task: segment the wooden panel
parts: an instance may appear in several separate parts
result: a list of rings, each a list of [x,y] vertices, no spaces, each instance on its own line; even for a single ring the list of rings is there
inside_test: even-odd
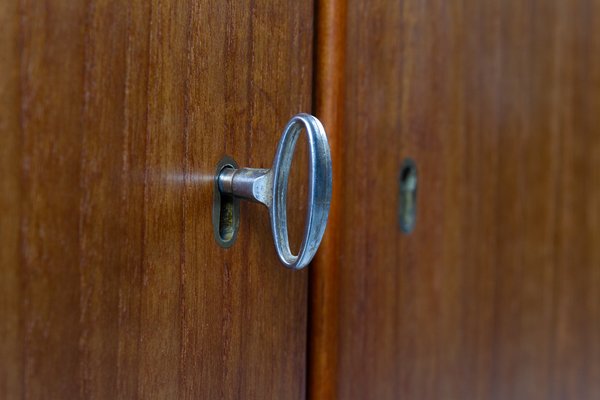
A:
[[[338,392],[341,398],[468,399],[598,398],[600,394],[600,198],[600,27],[597,1],[464,1],[459,4],[445,1],[365,2],[349,0],[345,109],[341,248]],[[417,225],[412,235],[400,233],[396,213],[399,170],[405,156],[416,160],[419,176]]]
[[[341,269],[340,262],[341,215],[344,172],[342,165],[342,155],[345,146],[343,132],[343,105],[345,84],[346,18],[346,0],[319,0],[317,3],[316,28],[314,108],[315,114],[322,122],[326,130],[331,151],[332,163],[332,197],[327,227],[318,252],[310,265],[309,303],[308,396],[312,399],[337,399],[336,382],[338,352],[339,274]]]
[[[80,226],[81,188],[82,146],[84,123],[84,109],[90,97],[85,95],[85,30],[86,12],[84,3],[26,1],[21,4],[20,16],[20,70],[22,143],[21,182],[22,187],[21,220],[21,277],[23,284],[21,303],[23,370],[20,371],[24,397],[33,398],[49,397],[56,398],[83,392],[84,383],[80,376],[80,356],[79,339],[85,337],[84,326],[80,322],[87,311],[83,308],[87,302],[83,294],[87,292],[82,286],[84,273],[80,255]]]
[[[0,285],[0,398],[6,398],[10,395],[22,398],[21,378],[22,364],[22,351],[20,340],[22,334],[19,316],[21,289],[19,278],[20,257],[19,222],[21,206],[20,173],[21,159],[20,154],[21,142],[19,72],[19,34],[17,14],[18,10],[16,2],[1,2],[0,8],[0,79]]]
[[[310,109],[312,70],[312,2],[277,1],[266,3],[208,1],[119,2],[104,0],[87,1],[8,1],[0,6],[1,37],[0,84],[1,219],[0,232],[1,282],[0,363],[0,398],[31,398],[302,398],[305,394],[307,310],[307,272],[294,273],[281,267],[274,252],[267,212],[254,205],[243,205],[239,241],[228,251],[217,246],[212,235],[211,214],[214,167],[223,154],[233,155],[242,166],[270,167],[279,135],[289,116]],[[302,208],[301,194],[293,195],[290,208]]]

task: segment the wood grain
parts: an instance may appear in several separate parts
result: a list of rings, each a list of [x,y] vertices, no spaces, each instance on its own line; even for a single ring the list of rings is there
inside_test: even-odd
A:
[[[20,299],[21,305],[23,369],[20,371],[24,397],[30,398],[75,396],[84,394],[84,377],[81,368],[80,339],[85,337],[84,326],[80,322],[86,311],[80,249],[80,215],[82,203],[81,188],[82,146],[86,98],[84,76],[86,71],[85,52],[86,33],[84,27],[88,16],[84,3],[23,1],[20,5],[20,14],[11,18],[20,18],[20,86],[21,90],[20,115],[22,128],[21,179],[22,188],[21,217],[21,267],[23,289]],[[13,131],[8,134],[20,135]]]
[[[306,389],[307,272],[295,273],[281,268],[273,248],[268,213],[256,205],[243,205],[239,241],[228,251],[217,246],[212,236],[211,215],[214,167],[223,154],[231,154],[242,166],[269,167],[282,129],[293,113],[310,111],[312,84],[312,2],[135,1],[127,3],[104,0],[83,1],[8,1],[0,4],[0,94],[1,218],[0,229],[0,313],[0,398],[304,398]],[[292,195],[290,208],[304,208],[301,194]]]
[[[459,4],[445,1],[366,2],[348,1],[344,124],[343,193],[341,236],[338,393],[340,398],[468,399],[591,399],[600,397],[600,248],[597,244],[600,233],[600,124],[598,110],[600,106],[600,9],[596,1],[465,1]],[[415,159],[419,176],[417,225],[412,235],[401,234],[396,217],[399,170],[405,156]]]
[[[21,342],[22,330],[19,316],[21,294],[20,247],[21,183],[20,179],[21,153],[20,95],[19,78],[19,22],[16,17],[19,5],[14,2],[1,2],[0,7],[0,82],[0,291],[0,353],[0,398],[8,398],[10,394],[15,397],[22,397],[21,371],[23,370],[23,362]]]
[[[320,119],[326,130],[331,151],[333,175],[331,208],[328,219],[328,226],[318,252],[310,265],[309,303],[308,397],[312,399],[337,399],[338,322],[340,257],[341,211],[343,202],[342,189],[344,174],[342,155],[345,147],[343,129],[345,74],[346,30],[346,0],[318,0],[316,10],[315,85],[313,94],[315,115]]]

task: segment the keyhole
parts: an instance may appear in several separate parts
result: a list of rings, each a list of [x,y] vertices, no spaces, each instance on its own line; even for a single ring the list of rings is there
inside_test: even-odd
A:
[[[212,218],[213,226],[213,231],[216,242],[222,247],[227,248],[232,246],[236,239],[239,227],[239,200],[232,195],[221,193],[219,189],[217,179],[215,179],[214,186]],[[215,177],[219,176],[221,172],[228,168],[238,168],[237,164],[231,157],[225,157],[218,163],[216,171]]]
[[[418,179],[416,164],[412,159],[405,159],[401,168],[399,180],[399,196],[398,217],[398,221],[401,231],[408,234],[412,232],[415,226],[416,220],[417,193]]]

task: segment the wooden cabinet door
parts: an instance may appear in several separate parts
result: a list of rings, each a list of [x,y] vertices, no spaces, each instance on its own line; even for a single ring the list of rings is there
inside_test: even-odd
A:
[[[344,72],[343,118],[335,140],[344,147],[334,166],[343,176],[334,181],[334,204],[339,244],[328,244],[337,252],[324,263],[333,273],[320,272],[313,287],[336,289],[339,296],[319,295],[331,318],[311,319],[314,342],[311,367],[319,368],[321,374],[311,374],[311,393],[350,399],[600,399],[600,4],[591,0],[429,1],[347,0],[347,15],[342,13],[346,2],[331,0],[325,3],[341,5],[328,11],[346,23],[345,38],[335,41],[336,29],[327,30],[333,43],[344,43],[345,57],[328,58],[320,65],[331,70],[330,78]],[[415,161],[418,176],[416,224],[411,234],[403,233],[398,222],[399,182],[406,157]]]
[[[216,1],[11,0],[0,3],[0,318],[0,398],[248,398],[303,399],[306,373],[307,271],[292,272],[281,267],[275,255],[267,213],[259,205],[243,204],[241,226],[236,245],[226,250],[216,245],[211,224],[213,177],[218,160],[227,153],[243,166],[270,167],[282,128],[294,113],[311,111],[313,12],[312,1]],[[292,198],[290,207],[301,207],[299,195]]]
[[[594,399],[600,396],[600,30],[598,4],[589,0],[432,1],[328,0],[310,1],[218,1],[8,0],[0,5],[0,398],[304,398],[325,399]],[[257,204],[243,204],[237,244],[226,250],[215,244],[211,219],[214,169],[226,153],[243,166],[269,168],[283,124],[299,111],[314,112],[324,121],[332,148],[334,180],[329,228],[316,261],[308,271],[292,272],[280,267],[273,247],[267,213]],[[415,229],[405,234],[399,226],[399,187],[406,158],[415,162],[418,179]],[[294,239],[302,224],[305,172],[295,169],[290,202]],[[298,147],[300,164],[307,156]]]

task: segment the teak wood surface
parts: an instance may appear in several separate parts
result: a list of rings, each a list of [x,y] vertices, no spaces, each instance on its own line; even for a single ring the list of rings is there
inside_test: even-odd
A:
[[[314,91],[313,95],[315,115],[321,120],[326,130],[331,150],[333,171],[332,194],[328,224],[323,240],[310,268],[309,300],[308,361],[308,396],[312,399],[331,399],[337,397],[338,326],[339,298],[339,275],[343,270],[340,264],[340,253],[342,190],[343,181],[348,178],[342,165],[342,156],[345,145],[343,128],[345,76],[344,72],[345,68],[344,58],[346,49],[346,0],[318,0],[315,6],[315,32]]]
[[[600,399],[600,3],[591,0],[429,1],[348,0],[343,143],[343,167],[339,285],[339,330],[337,386],[340,399]],[[402,163],[407,156],[416,162],[419,176],[416,227],[411,235],[402,234],[397,223],[398,180]]]
[[[284,124],[297,112],[311,112],[313,24],[313,2],[279,0],[266,2],[61,0],[57,1],[9,0],[0,3],[0,316],[0,398],[252,398],[303,399],[306,389],[307,271],[291,272],[281,267],[274,251],[267,212],[255,204],[243,204],[238,242],[228,251],[216,246],[211,223],[213,177],[218,160],[227,153],[244,166],[269,168]],[[302,208],[301,195],[293,195],[289,208]]]
[[[0,5],[0,398],[303,398],[322,399],[597,399],[600,387],[600,5],[593,0],[461,1],[320,0],[315,3],[287,0],[238,2],[173,0],[153,2],[7,0]],[[214,167],[225,153],[244,166],[269,168],[283,124],[295,113],[315,111],[329,130],[335,174],[331,218],[323,245],[310,271],[310,303],[307,297],[308,273],[283,270],[274,252],[267,213],[256,204],[242,204],[239,240],[229,251],[219,248],[212,237],[211,214]],[[415,160],[419,177],[416,229],[406,236],[397,224],[398,180],[405,157]],[[306,154],[299,145],[290,181],[292,241],[297,243],[304,212]]]

